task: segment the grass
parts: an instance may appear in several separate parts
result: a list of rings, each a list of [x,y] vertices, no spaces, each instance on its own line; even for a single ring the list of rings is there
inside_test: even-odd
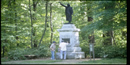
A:
[[[116,58],[114,59],[105,59],[97,60],[93,61],[95,60],[83,61],[79,63],[83,64],[81,63],[85,64],[83,63],[87,64],[85,63],[90,64],[126,64],[127,63],[127,59],[123,58],[123,59]]]
[[[9,61],[4,59],[4,60],[1,58],[3,61],[1,61],[1,64],[49,64],[47,63],[52,64],[56,62],[63,62],[63,60],[57,60],[45,59],[41,60],[43,59],[36,60],[38,59],[34,60],[23,60]],[[77,64],[126,64],[127,63],[127,59],[125,58],[120,58],[122,59],[118,58],[113,58],[115,59],[105,59],[97,60],[93,61],[95,60],[83,61],[81,61]],[[77,63],[76,61],[75,63]],[[67,63],[66,62],[66,64],[67,64]]]
[[[1,62],[5,62],[10,61],[10,60],[4,57],[2,59],[1,57]]]
[[[61,62],[63,60],[21,60],[19,61],[15,61],[3,62],[0,63],[4,64],[44,64],[48,63]]]

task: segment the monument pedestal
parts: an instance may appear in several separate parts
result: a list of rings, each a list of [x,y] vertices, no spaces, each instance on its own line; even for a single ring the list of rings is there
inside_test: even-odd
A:
[[[69,59],[83,58],[85,58],[85,53],[81,51],[81,48],[79,46],[80,42],[79,41],[79,33],[80,29],[77,29],[74,24],[64,24],[61,29],[58,29],[60,35],[59,39],[60,37],[59,43],[60,41],[60,44],[63,39],[64,41],[69,43],[69,45],[67,45],[67,49],[66,54],[67,55],[66,58]],[[60,52],[59,50],[56,54],[56,59],[60,59]]]

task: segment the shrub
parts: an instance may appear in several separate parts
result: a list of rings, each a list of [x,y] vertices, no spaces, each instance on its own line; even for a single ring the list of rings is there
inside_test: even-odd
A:
[[[126,58],[127,54],[126,56],[126,50],[127,52],[126,48],[122,48],[117,46],[104,46],[106,47],[102,47],[102,50],[100,54],[99,52],[100,56],[101,57],[105,57],[106,56],[108,58]]]
[[[10,51],[8,54],[9,59],[17,60],[22,59],[26,59],[23,54],[24,52],[24,50],[22,49],[17,48],[17,49]]]
[[[100,54],[102,51],[102,47],[100,46],[94,46],[95,58],[100,58]]]
[[[1,62],[4,62],[11,61],[7,58],[9,57],[2,57],[1,60]]]
[[[39,57],[46,57],[50,56],[50,53],[47,52],[49,52],[49,48],[44,46],[40,46],[42,47],[38,48],[39,53]]]
[[[36,55],[38,57],[46,57],[50,56],[50,53],[48,53],[49,49],[49,48],[45,46],[41,46],[38,48],[32,48],[34,49],[31,48],[27,49],[26,53],[24,54],[27,55]]]
[[[106,57],[106,58],[126,58],[127,57],[127,48],[126,47],[118,47],[118,46],[94,46],[95,58],[103,58]],[[85,45],[82,45],[81,47],[83,52],[85,52],[85,55],[90,55],[90,49],[89,49],[89,45],[86,46]],[[94,56],[92,55],[92,56]],[[85,57],[86,57],[86,56]]]
[[[85,52],[85,58],[86,56],[86,59],[89,54],[89,46],[81,46],[83,52]]]
[[[48,47],[42,46],[39,47],[41,48],[25,48],[27,49],[18,48],[15,50],[13,50],[8,53],[9,59],[16,60],[21,60],[22,59],[23,60],[27,58],[23,56],[26,55],[36,55],[38,57],[47,57],[51,55],[49,52],[50,52]]]

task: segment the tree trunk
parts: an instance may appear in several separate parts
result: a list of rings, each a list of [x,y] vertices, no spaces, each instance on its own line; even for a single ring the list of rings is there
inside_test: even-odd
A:
[[[89,35],[88,39],[89,37],[89,43],[95,43],[94,34],[94,29],[93,32]],[[88,17],[88,22],[92,22],[93,18],[92,17]]]
[[[52,9],[51,4],[53,3],[50,3],[50,24],[51,32],[51,36],[50,43],[52,43],[53,39],[53,27],[51,19],[52,13]]]
[[[106,45],[114,45],[115,43],[114,34],[113,36],[113,31],[112,30],[108,31],[106,31],[108,32],[103,34],[104,40],[103,44]]]
[[[5,46],[2,47],[3,51],[3,56],[2,54],[3,58],[5,54]],[[7,42],[5,38],[4,42],[6,43]]]
[[[111,41],[112,45],[116,45],[115,41],[114,32],[115,31],[111,31]]]
[[[33,0],[33,11],[36,12],[36,9],[38,1],[37,0]],[[33,35],[35,38],[36,34],[36,28],[34,28],[33,31]],[[32,18],[35,23],[36,21],[35,12],[33,15],[33,18]],[[37,47],[36,41],[37,40],[33,39],[34,45],[34,47]]]
[[[13,15],[15,13],[11,13],[13,12],[13,7],[12,3],[13,5],[13,0],[9,0],[8,3],[9,16],[8,20],[9,22],[9,24],[13,25],[14,23],[14,21],[13,18],[14,20]],[[14,30],[13,31],[11,27],[10,29],[10,34],[13,35],[13,33],[12,33]],[[14,45],[10,43],[8,44],[10,45],[9,48],[12,49],[11,47]],[[6,48],[5,50],[7,50]]]
[[[16,41],[18,40],[17,31],[17,18],[16,5],[16,1],[14,0],[14,6],[15,10],[14,8],[15,14],[15,20],[14,18],[15,24],[15,35]],[[19,46],[18,42],[17,44],[16,42],[17,45],[18,46]]]
[[[92,30],[92,33],[88,36],[89,40],[89,43],[95,43],[94,32],[94,30]],[[88,18],[88,22],[92,22],[93,20],[92,15],[93,17],[92,12],[87,12]],[[91,10],[91,7],[89,7],[93,5],[88,6],[87,4],[87,9],[88,11]],[[90,1],[89,4],[91,3]],[[88,2],[87,1],[87,3],[88,3]]]
[[[2,56],[4,57],[5,50],[5,46],[3,46],[3,55]]]
[[[5,55],[5,51],[6,53],[7,48],[4,48],[7,46],[2,46],[1,52],[3,52],[2,56],[4,57]],[[8,8],[6,8],[10,11],[11,11],[11,0],[8,0]],[[2,42],[5,42],[0,44],[2,44],[7,43],[7,39],[6,39]],[[9,18],[5,18],[6,19],[4,20],[11,21],[11,19]],[[11,15],[9,11],[7,14],[7,15],[11,17]],[[7,33],[5,28],[4,31],[6,33]],[[0,1],[2,2],[4,0]],[[8,22],[10,23],[12,22]],[[10,43],[9,45],[11,45]],[[10,49],[11,49],[11,48],[10,47]]]
[[[11,0],[9,0],[9,2],[8,2],[8,9],[9,9],[9,11],[11,11]],[[11,17],[11,13],[10,12],[8,13],[9,15]],[[9,21],[11,21],[11,18],[8,19]],[[11,23],[11,22],[10,22]]]
[[[114,36],[113,25],[114,23],[112,21],[111,25],[112,23],[111,30],[108,30],[107,33],[105,33],[104,37],[106,37],[105,41],[104,39],[104,44],[107,45],[113,45],[111,46],[116,45]],[[108,10],[114,8],[110,6],[105,6],[105,10]],[[110,18],[111,19],[113,19],[114,16]],[[108,24],[110,22],[108,21],[106,24]],[[115,3],[112,4],[115,5]]]
[[[41,44],[41,42],[44,36],[46,31],[47,21],[47,14],[48,10],[47,9],[48,5],[48,1],[46,1],[46,13],[45,24],[45,28],[43,32],[43,34],[39,43],[39,48]]]
[[[33,30],[33,25],[32,18],[31,9],[30,0],[29,1],[29,8],[30,12],[31,24],[31,48],[33,48],[32,42],[32,38]]]

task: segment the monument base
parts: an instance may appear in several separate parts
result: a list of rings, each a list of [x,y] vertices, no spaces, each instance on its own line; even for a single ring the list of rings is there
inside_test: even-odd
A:
[[[67,54],[66,59],[80,59],[85,58],[85,53],[83,52],[66,52],[66,56]],[[56,55],[56,59],[60,59],[60,52],[57,52]]]
[[[67,59],[75,59],[80,58],[78,59],[85,58],[85,53],[80,51],[82,50],[81,49],[79,45],[80,44],[79,39],[79,33],[80,29],[76,28],[74,24],[72,24],[66,23],[68,24],[63,24],[62,28],[60,29],[58,29],[58,30],[60,34],[60,42],[59,40],[60,44],[63,39],[64,41],[69,43],[69,45],[67,45],[66,58]],[[60,52],[59,50],[56,54],[56,59],[60,59]]]

